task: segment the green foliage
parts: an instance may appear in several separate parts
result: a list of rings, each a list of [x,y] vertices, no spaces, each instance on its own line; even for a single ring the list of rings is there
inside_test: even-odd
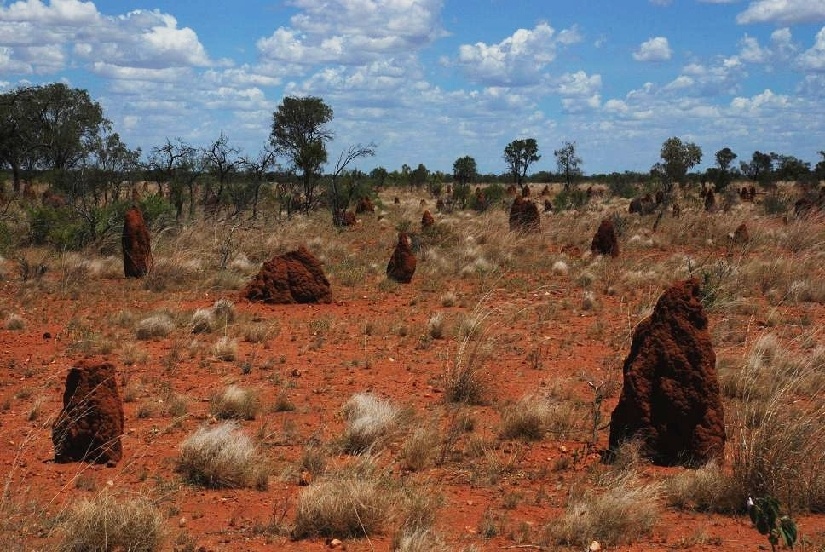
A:
[[[13,233],[9,225],[4,222],[0,221],[0,254],[4,254],[8,252],[14,244]]]
[[[139,203],[140,208],[147,226],[151,229],[159,229],[164,227],[171,223],[174,219],[175,213],[175,208],[170,202],[160,195],[151,195],[141,199]],[[124,214],[126,209],[123,209]]]
[[[454,180],[458,183],[465,185],[477,179],[477,167],[476,160],[472,157],[466,156],[455,160],[453,167],[453,174]]]
[[[778,500],[770,495],[754,499],[748,498],[748,510],[751,520],[756,527],[760,534],[767,535],[772,551],[781,543],[791,549],[797,540],[798,532],[796,524],[788,515],[780,515],[780,505]]]
[[[74,250],[82,248],[88,240],[85,224],[71,207],[67,206],[58,207],[42,206],[36,206],[28,209],[29,221],[29,240],[36,245],[50,245],[62,250]]]
[[[519,186],[521,186],[529,168],[530,164],[538,161],[541,157],[538,153],[538,146],[535,138],[530,138],[523,140],[515,140],[511,142],[505,147],[504,154],[504,159],[508,167],[509,172],[514,176]]]
[[[582,174],[580,166],[582,162],[582,158],[576,155],[576,146],[574,142],[565,142],[560,149],[553,151],[557,161],[557,168],[560,175],[564,175],[565,179],[565,189],[569,189],[574,179]]]
[[[763,202],[763,205],[766,215],[780,215],[786,213],[788,209],[788,204],[787,200],[777,193],[773,192],[766,195]]]
[[[579,209],[586,205],[588,201],[586,192],[577,188],[571,188],[560,192],[555,198],[553,202],[553,207],[556,212],[560,212],[564,210]]]
[[[631,175],[627,174],[613,173],[608,178],[608,187],[612,195],[623,198],[633,198],[637,196],[638,190],[634,184],[634,180]]]
[[[688,171],[693,167],[701,162],[702,156],[702,152],[699,146],[691,142],[683,142],[677,137],[671,137],[664,142],[661,148],[660,155],[663,161],[662,166],[662,171],[668,184],[679,183],[684,183]]]

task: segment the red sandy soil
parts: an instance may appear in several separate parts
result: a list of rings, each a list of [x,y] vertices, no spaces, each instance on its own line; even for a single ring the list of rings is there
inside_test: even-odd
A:
[[[448,283],[460,299],[454,307],[441,306],[442,286],[429,283],[419,270],[410,285],[379,286],[380,281],[371,277],[353,287],[340,286],[332,277],[333,304],[269,306],[245,302],[236,290],[147,291],[142,281],[100,276],[66,291],[53,270],[40,281],[21,282],[13,273],[0,282],[0,300],[7,312],[20,313],[27,323],[22,331],[0,330],[0,465],[6,501],[25,550],[46,549],[57,540],[48,521],[83,497],[91,497],[107,488],[150,495],[169,519],[165,549],[242,550],[325,550],[324,538],[295,541],[265,531],[275,521],[291,522],[300,488],[295,477],[281,476],[294,468],[308,442],[333,443],[342,431],[341,406],[355,392],[370,391],[412,409],[417,419],[447,421],[442,376],[457,354],[458,342],[450,329],[445,339],[423,340],[430,315],[443,312],[449,328],[481,302],[490,315],[485,335],[495,335],[495,351],[485,365],[491,384],[490,405],[464,407],[475,422],[473,434],[489,443],[488,457],[465,456],[415,474],[415,481],[425,481],[445,497],[434,528],[455,551],[474,545],[477,550],[536,549],[543,529],[563,513],[572,487],[586,484],[588,474],[603,468],[598,452],[606,446],[607,430],[600,429],[596,446],[589,447],[582,436],[562,441],[550,436],[533,444],[497,439],[501,406],[528,393],[547,393],[561,384],[586,402],[593,396],[586,381],[619,380],[632,329],[663,288],[654,286],[626,286],[613,296],[598,289],[598,309],[581,309],[582,288],[574,276],[541,270],[507,274],[499,280],[457,279]],[[117,467],[54,463],[49,425],[60,410],[65,375],[72,363],[85,356],[81,343],[87,331],[114,340],[112,352],[92,355],[116,363],[122,396],[127,387],[138,389],[125,405],[124,458]],[[274,468],[267,490],[209,490],[187,485],[174,470],[179,444],[190,432],[210,421],[209,397],[230,383],[259,390],[263,407],[258,419],[241,424],[257,440]],[[234,300],[237,319],[277,324],[278,333],[261,344],[239,340],[236,361],[219,361],[208,353],[218,334],[192,336],[183,322],[168,337],[135,343],[148,354],[147,361],[125,366],[119,353],[124,341],[134,341],[132,328],[117,328],[111,317],[122,310],[141,315],[162,309],[187,314],[222,297]],[[687,512],[665,507],[652,535],[610,550],[756,550],[768,546],[745,515],[727,516]],[[742,358],[767,323],[765,314],[736,321],[742,339],[717,347],[717,357]],[[395,232],[390,227],[376,240],[371,218],[351,231],[364,247],[385,247],[388,259]],[[622,260],[638,268],[675,254],[673,250],[627,248],[622,244]],[[825,516],[798,516],[798,524],[815,551],[825,546]],[[347,550],[389,550],[393,538],[391,528],[383,535],[343,540]],[[188,416],[177,420],[163,412],[164,390],[189,397]],[[407,477],[399,457],[400,440],[377,455],[397,479]],[[643,479],[653,481],[680,472],[680,468],[643,467]],[[283,389],[297,410],[277,413],[269,407]],[[556,255],[567,244],[535,241],[539,255]],[[823,304],[805,306],[815,328],[825,320]],[[496,522],[499,535],[490,537],[480,534],[484,518]],[[681,252],[723,254],[722,247],[685,247]],[[614,394],[602,404],[603,420],[608,420],[618,396]],[[799,318],[795,306],[781,308],[785,320]],[[593,233],[581,236],[578,245],[585,251]],[[709,315],[712,329],[727,313]],[[188,347],[194,338],[202,345],[192,356]],[[330,456],[332,465],[347,461],[346,456]],[[489,454],[498,459],[499,469],[491,470]],[[543,233],[554,220],[542,218]],[[502,232],[506,232],[506,213],[502,213]]]

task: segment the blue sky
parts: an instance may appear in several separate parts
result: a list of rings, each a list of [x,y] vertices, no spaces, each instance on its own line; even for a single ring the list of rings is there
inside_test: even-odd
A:
[[[703,148],[703,168],[713,164],[715,151],[728,146],[744,161],[756,150],[773,151],[816,163],[825,147],[825,0],[311,0],[22,0],[0,3],[0,88],[59,81],[87,90],[100,103],[127,145],[145,150],[179,137],[196,146],[206,145],[225,133],[232,144],[253,155],[268,141],[273,112],[285,95],[317,95],[334,109],[334,140],[329,144],[330,160],[353,143],[376,143],[376,157],[359,163],[364,171],[380,165],[392,171],[405,164],[450,172],[455,159],[470,154],[481,172],[505,172],[502,150],[513,139],[535,137],[543,156],[534,169],[556,171],[554,151],[566,141],[575,141],[586,173],[649,169],[658,160],[661,142],[674,135]]]

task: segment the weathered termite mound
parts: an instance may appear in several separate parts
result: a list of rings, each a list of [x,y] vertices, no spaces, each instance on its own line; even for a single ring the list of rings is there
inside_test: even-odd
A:
[[[435,223],[434,217],[432,215],[429,210],[425,210],[422,216],[421,223],[422,229],[431,228]]]
[[[371,199],[367,197],[363,197],[358,200],[355,209],[355,214],[369,213],[375,212],[375,207]]]
[[[410,283],[416,269],[417,261],[412,251],[410,238],[405,232],[399,232],[398,241],[387,266],[386,273],[388,278],[400,283]]]
[[[123,433],[124,423],[123,405],[117,389],[115,366],[110,363],[102,363],[96,364],[89,361],[82,361],[68,371],[63,398],[63,407],[52,427],[52,439],[55,449],[55,461],[60,463],[84,461],[110,465],[115,465],[121,460],[123,452],[120,438]]]
[[[598,228],[591,242],[591,252],[594,254],[614,257],[618,257],[620,252],[618,240],[613,222],[609,219],[604,219]]]
[[[631,200],[629,207],[629,213],[632,214],[647,215],[651,214],[655,211],[656,205],[650,195],[646,195],[641,197],[637,197]]]
[[[512,203],[509,215],[509,225],[511,231],[520,232],[535,232],[540,230],[540,217],[538,209],[535,203],[522,197],[516,197]]]
[[[297,249],[275,257],[263,264],[260,271],[247,286],[243,292],[243,296],[251,301],[273,304],[304,303],[328,303],[332,301],[331,287],[318,259],[303,245]]]
[[[750,241],[749,231],[746,223],[742,222],[735,230],[732,235],[732,239],[734,243],[740,244],[744,244]]]
[[[610,450],[615,451],[623,441],[635,439],[641,440],[643,453],[658,464],[695,466],[722,457],[725,440],[724,415],[715,365],[715,356],[708,327],[708,322],[700,300],[700,286],[698,280],[690,279],[671,286],[659,299],[652,314],[638,325],[633,333],[631,349],[623,367],[623,387],[619,401],[611,416],[609,443]]]
[[[124,264],[124,273],[127,278],[140,278],[144,276],[151,270],[153,263],[148,230],[140,209],[134,206],[126,211],[124,218],[124,224],[122,236],[122,244]]]

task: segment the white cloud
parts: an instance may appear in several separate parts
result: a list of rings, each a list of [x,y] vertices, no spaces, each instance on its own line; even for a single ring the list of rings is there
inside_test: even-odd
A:
[[[257,40],[257,48],[265,59],[284,61],[289,63],[311,65],[324,62],[358,66],[385,54],[404,54],[419,50],[445,34],[439,21],[443,0],[360,0],[356,2],[345,0],[295,0],[291,3],[302,11],[290,18],[290,27],[279,27],[271,36]]]
[[[825,71],[825,26],[817,33],[814,45],[799,56],[798,62],[802,68],[811,71],[820,72]]]
[[[669,45],[667,38],[659,36],[660,37],[654,37],[643,43],[639,47],[633,54],[633,58],[638,61],[651,62],[666,61],[671,59],[672,55],[672,50]]]
[[[787,64],[798,51],[798,47],[793,41],[793,37],[789,28],[784,28],[778,29],[771,33],[769,46],[762,46],[756,38],[746,35],[740,40],[739,47],[739,58],[744,62],[772,67],[778,64]]]
[[[747,114],[751,115],[760,114],[767,110],[773,110],[782,109],[788,107],[790,103],[790,98],[786,95],[778,95],[774,93],[769,89],[765,89],[762,93],[753,96],[749,98],[745,97],[736,97],[731,101],[730,106],[733,111],[741,115]]]
[[[74,62],[87,63],[93,70],[97,63],[132,68],[162,69],[172,67],[213,65],[194,31],[188,27],[178,28],[176,18],[158,11],[137,10],[121,16],[105,16],[98,12],[94,3],[75,0],[53,0],[47,4],[39,0],[20,0],[0,9],[0,46],[10,47],[8,54],[11,59],[28,65],[28,72],[44,72],[61,70]]]
[[[455,62],[471,80],[493,86],[522,86],[538,84],[545,76],[544,71],[549,64],[555,60],[560,45],[569,45],[580,41],[581,37],[576,29],[567,29],[557,33],[548,23],[541,23],[531,30],[519,29],[512,35],[495,44],[478,43],[461,45]]]
[[[772,23],[787,25],[825,21],[825,0],[755,0],[742,12],[737,15],[736,20],[738,24]]]

